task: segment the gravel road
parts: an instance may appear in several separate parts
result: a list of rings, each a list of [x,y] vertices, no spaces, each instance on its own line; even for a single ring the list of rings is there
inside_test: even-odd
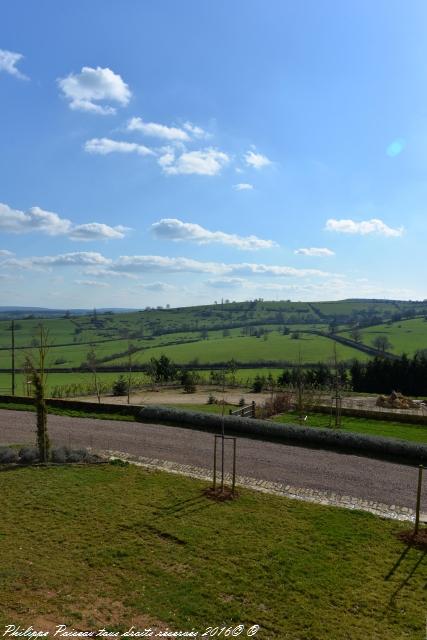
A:
[[[398,506],[414,508],[417,479],[417,470],[413,467],[351,455],[319,450],[314,450],[238,437],[237,450],[237,473],[257,479],[279,482],[307,489],[318,489]],[[135,455],[202,467],[212,468],[213,435],[199,431],[160,425],[108,420],[77,418],[49,415],[49,432],[53,445],[68,444],[74,447],[92,446],[96,449],[109,449]],[[0,410],[0,445],[15,443],[34,443],[35,415],[29,412]],[[423,510],[427,511],[427,479],[424,480]]]

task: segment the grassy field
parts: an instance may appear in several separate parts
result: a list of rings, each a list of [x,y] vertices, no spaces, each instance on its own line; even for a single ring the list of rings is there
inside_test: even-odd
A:
[[[427,349],[427,322],[421,318],[414,318],[416,319],[404,320],[388,324],[377,325],[361,330],[362,342],[367,345],[372,346],[373,342],[378,336],[387,337],[392,346],[388,350],[399,355],[404,353],[409,356],[413,356],[418,350]],[[349,332],[342,333],[347,337],[351,337]]]
[[[397,421],[373,420],[368,419],[342,416],[341,431],[356,432],[368,435],[379,436],[390,438],[395,438],[423,443],[427,443],[427,426],[402,423]],[[319,413],[317,414],[309,414],[303,426],[325,428],[329,427],[329,415]],[[273,418],[277,422],[284,423],[291,422],[298,423],[298,414],[290,412]]]
[[[334,341],[320,336],[300,333],[300,339],[293,339],[288,335],[283,335],[275,331],[268,335],[268,339],[252,337],[232,337],[204,340],[194,343],[178,345],[167,347],[155,347],[136,354],[135,359],[140,362],[146,362],[152,357],[158,357],[164,353],[177,363],[187,363],[196,359],[201,363],[226,362],[232,358],[240,362],[258,362],[262,366],[263,361],[283,361],[296,363],[300,361],[304,363],[331,362],[333,357],[333,347]],[[342,360],[350,360],[356,358],[363,360],[368,359],[367,355],[350,347],[338,345],[337,349],[338,357]],[[124,362],[122,357],[112,361],[111,364]]]
[[[0,590],[0,623],[45,628],[62,622],[75,629],[106,629],[123,632],[133,624],[140,629],[154,624],[163,629],[204,631],[209,626],[260,625],[259,640],[303,639],[308,640],[422,639],[425,627],[425,552],[405,547],[394,535],[406,525],[379,519],[367,514],[320,506],[244,490],[236,502],[214,503],[201,495],[205,483],[162,473],[150,473],[135,467],[100,466],[94,467],[20,468],[2,474],[3,503],[0,536],[2,558]]]

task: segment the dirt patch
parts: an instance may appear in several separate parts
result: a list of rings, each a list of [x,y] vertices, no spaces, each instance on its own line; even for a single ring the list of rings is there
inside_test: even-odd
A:
[[[243,396],[246,404],[250,404],[254,399],[257,404],[261,403],[271,395],[267,393],[254,394],[248,389],[225,388],[224,397],[222,388],[208,387],[199,387],[195,393],[184,393],[180,387],[178,388],[159,389],[158,391],[148,390],[144,390],[131,395],[130,400],[130,405],[136,405],[159,404],[163,405],[184,404],[207,404],[210,395],[215,396],[219,402],[224,399],[225,403],[238,406],[240,400]],[[110,404],[123,405],[127,405],[127,397],[118,396],[102,396],[101,402]],[[97,402],[96,396],[84,396],[86,397],[72,398],[80,401]]]
[[[229,487],[224,487],[222,490],[221,487],[214,489],[211,487],[204,490],[203,493],[206,497],[217,502],[222,502],[237,499],[239,494],[235,489],[234,491]]]
[[[407,530],[399,532],[397,536],[401,541],[408,545],[427,552],[427,528],[423,528],[415,535],[413,530]]]

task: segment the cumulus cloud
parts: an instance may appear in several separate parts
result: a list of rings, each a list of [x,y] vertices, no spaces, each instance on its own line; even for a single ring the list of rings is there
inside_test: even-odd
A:
[[[71,109],[95,113],[102,115],[108,115],[116,113],[116,108],[108,104],[112,102],[124,107],[129,103],[131,96],[131,92],[128,86],[122,79],[120,75],[113,72],[111,69],[98,67],[94,68],[88,67],[83,67],[80,73],[72,73],[65,77],[58,79],[58,84],[69,104]]]
[[[19,53],[9,51],[0,49],[0,72],[3,71],[15,77],[23,80],[27,80],[29,78],[22,73],[17,67],[17,65],[22,58],[23,60],[23,55]]]
[[[170,127],[162,124],[150,122],[145,122],[139,117],[132,117],[128,123],[127,128],[130,131],[138,131],[149,137],[154,137],[164,139],[170,141],[175,141],[184,142],[190,140],[189,134],[183,129],[175,127]]]
[[[0,203],[0,230],[4,232],[13,233],[25,233],[33,231],[39,231],[48,235],[58,235],[68,233],[71,227],[71,223],[69,220],[60,218],[56,213],[43,210],[39,207],[32,207],[26,212],[14,209],[5,204]]]
[[[264,167],[272,164],[271,160],[269,160],[266,156],[255,152],[250,150],[244,154],[244,160],[247,165],[256,169],[260,169]]]
[[[65,218],[61,218],[57,213],[46,211],[38,207],[32,207],[26,212],[14,209],[5,204],[0,203],[0,231],[17,234],[23,234],[33,232],[39,232],[51,236],[57,236],[64,235],[68,237],[72,240],[88,240],[122,239],[128,229],[122,226],[111,227],[102,223],[90,223],[78,225],[74,225],[71,221]]]
[[[87,141],[84,146],[85,151],[92,154],[107,155],[113,153],[135,153],[142,156],[154,155],[154,152],[149,148],[140,144],[123,141],[118,141],[107,138],[94,138]]]
[[[114,227],[101,223],[86,223],[88,224],[77,225],[73,227],[69,234],[69,238],[72,240],[78,240],[89,241],[115,239],[123,239],[129,228],[119,225]]]
[[[206,175],[211,176],[218,175],[224,167],[229,163],[230,159],[227,154],[218,150],[211,148],[207,148],[196,151],[186,151],[177,157],[173,151],[169,150],[159,158],[159,163],[165,173],[169,175],[190,174]]]
[[[395,228],[390,227],[381,220],[379,219],[373,219],[359,222],[349,219],[328,219],[326,223],[326,230],[355,235],[356,234],[362,235],[375,234],[382,235],[386,237],[398,237],[403,235],[404,229],[403,227]]]
[[[72,252],[68,253],[51,256],[38,256],[19,259],[15,258],[11,258],[3,262],[1,266],[27,269],[40,268],[46,268],[58,266],[65,267],[83,266],[88,265],[107,266],[111,264],[111,259],[105,257],[101,254],[97,252]]]
[[[233,185],[234,190],[239,191],[249,190],[253,190],[253,185],[249,183],[240,183]]]
[[[176,272],[207,273],[215,273],[218,268],[222,268],[217,263],[211,262],[202,262],[188,258],[183,257],[151,256],[144,255],[142,256],[121,256],[113,265],[114,270],[126,272],[149,272],[162,271],[175,273]]]
[[[80,285],[92,287],[98,287],[105,288],[110,286],[108,283],[100,281],[90,280],[75,280],[74,283]]]
[[[8,250],[0,250],[0,257],[10,257],[14,255],[13,253]]]
[[[279,265],[268,265],[256,263],[241,263],[229,264],[214,262],[205,262],[183,257],[149,256],[122,256],[110,266],[116,271],[131,272],[168,272],[207,273],[220,276],[243,276],[252,275],[286,277],[307,277],[311,276],[320,277],[333,275],[326,272],[314,269],[300,269],[292,267]]]
[[[301,248],[294,251],[295,254],[316,257],[326,257],[335,255],[334,251],[327,248],[318,248],[313,247],[309,248]]]
[[[278,244],[271,240],[264,240],[253,235],[244,237],[234,234],[230,234],[220,231],[211,231],[197,224],[185,222],[178,219],[173,219],[165,218],[151,225],[151,230],[158,238],[176,241],[185,241],[194,242],[198,244],[208,244],[217,243],[232,246],[242,250],[255,250],[272,248]]]

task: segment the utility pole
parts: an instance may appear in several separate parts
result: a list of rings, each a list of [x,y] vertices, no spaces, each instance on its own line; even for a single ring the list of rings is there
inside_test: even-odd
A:
[[[16,395],[15,394],[15,323],[13,319],[11,322],[11,343],[12,359],[11,363],[12,383],[12,396]]]

